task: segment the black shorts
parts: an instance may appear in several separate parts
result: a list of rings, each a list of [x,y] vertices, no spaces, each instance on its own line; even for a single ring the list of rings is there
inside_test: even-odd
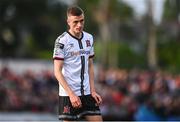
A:
[[[101,115],[99,107],[96,103],[96,102],[92,96],[90,95],[83,95],[85,96],[80,96],[81,101],[82,103],[82,107],[80,108],[73,108],[69,98],[68,96],[59,96],[59,120],[79,120],[83,118],[84,116],[89,115]]]

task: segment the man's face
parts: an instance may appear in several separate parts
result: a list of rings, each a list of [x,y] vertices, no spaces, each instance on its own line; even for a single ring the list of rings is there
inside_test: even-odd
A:
[[[76,34],[80,34],[83,30],[84,26],[84,15],[83,14],[79,16],[75,16],[69,15],[67,19],[67,22],[70,28],[70,30]]]

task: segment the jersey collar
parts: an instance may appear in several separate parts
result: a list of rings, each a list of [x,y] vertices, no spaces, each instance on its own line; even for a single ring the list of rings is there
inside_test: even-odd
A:
[[[82,32],[81,38],[78,38],[73,35],[68,31],[66,32],[72,37],[79,41],[80,39],[81,41],[84,35],[83,32]]]

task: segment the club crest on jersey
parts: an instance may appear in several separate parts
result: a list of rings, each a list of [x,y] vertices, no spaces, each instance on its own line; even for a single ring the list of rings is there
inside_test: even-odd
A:
[[[87,47],[91,46],[90,41],[91,40],[86,40],[86,47]]]
[[[67,106],[64,106],[63,113],[65,114],[69,114],[70,112],[70,108],[67,104]]]

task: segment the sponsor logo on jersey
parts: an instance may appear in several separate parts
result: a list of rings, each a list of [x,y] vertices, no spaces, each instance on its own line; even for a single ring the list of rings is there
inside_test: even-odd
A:
[[[58,48],[63,49],[64,48],[64,44],[56,42],[55,44],[55,48],[58,49]]]
[[[73,56],[79,56],[90,55],[90,51],[80,50],[76,52],[69,52],[68,55]]]
[[[60,43],[59,42],[60,46],[60,49],[63,49],[64,48],[64,44]]]

